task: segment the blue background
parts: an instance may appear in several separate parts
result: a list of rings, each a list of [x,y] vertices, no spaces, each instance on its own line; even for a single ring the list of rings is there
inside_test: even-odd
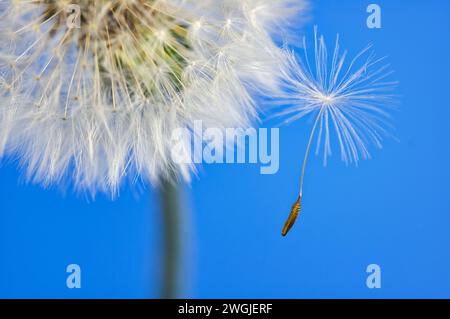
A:
[[[325,297],[386,298],[397,297],[450,297],[450,110],[449,106],[450,64],[450,5],[448,1],[376,1],[382,8],[382,30],[370,30],[365,26],[369,1],[329,1],[313,2],[311,19],[304,29],[311,36],[314,23],[331,42],[339,31],[343,46],[355,53],[373,41],[378,55],[387,55],[401,84],[398,91],[402,96],[401,111],[395,114],[396,136],[399,141],[388,140],[381,151],[374,151],[372,160],[362,162],[358,168],[345,166],[335,156],[325,169],[319,157],[311,160],[307,172],[303,213],[299,222],[287,238],[280,237],[280,230],[296,195],[300,163],[311,122],[306,119],[281,129],[280,172],[275,175],[260,175],[256,165],[205,165],[195,181],[184,189],[182,281],[181,297],[265,297],[270,298]],[[64,194],[59,190],[47,190],[21,182],[21,174],[14,163],[5,163],[0,169],[0,297],[57,297],[61,298],[100,297],[158,297],[161,271],[158,198],[152,190],[137,192],[124,190],[117,202],[100,195],[94,203],[71,193]],[[82,271],[82,288],[70,290],[66,286],[66,266],[72,263],[80,264]],[[382,289],[366,288],[366,266],[374,262],[382,268]]]

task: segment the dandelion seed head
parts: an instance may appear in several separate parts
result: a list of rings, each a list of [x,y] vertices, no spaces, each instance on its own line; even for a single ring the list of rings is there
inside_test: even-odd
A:
[[[162,179],[175,175],[188,181],[195,169],[193,165],[176,163],[171,159],[172,133],[178,127],[192,128],[193,121],[202,120],[205,128],[246,127],[259,116],[254,100],[255,93],[271,94],[280,91],[281,75],[279,70],[284,54],[274,41],[274,21],[286,21],[293,1],[245,0],[95,0],[2,0],[0,4],[0,155],[17,156],[22,163],[27,179],[49,186],[71,180],[77,189],[89,191],[93,194],[100,191],[117,195],[121,184],[126,177],[158,183]],[[72,10],[75,4],[80,10]]]

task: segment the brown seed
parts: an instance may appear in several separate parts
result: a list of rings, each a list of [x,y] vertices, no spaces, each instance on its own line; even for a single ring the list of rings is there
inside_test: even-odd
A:
[[[301,195],[297,200],[292,207],[290,214],[283,228],[282,232],[282,236],[286,236],[295,223],[299,215],[299,213],[301,209]]]

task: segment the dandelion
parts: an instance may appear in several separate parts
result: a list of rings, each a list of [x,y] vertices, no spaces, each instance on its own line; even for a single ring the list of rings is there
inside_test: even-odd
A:
[[[275,43],[275,38],[282,33],[280,23],[302,8],[303,1],[239,0],[115,0],[108,1],[68,0],[1,0],[0,5],[0,155],[17,155],[25,168],[28,179],[48,185],[72,179],[76,188],[95,192],[99,190],[116,194],[125,176],[134,176],[155,183],[176,175],[188,180],[195,167],[174,161],[170,155],[172,133],[175,128],[184,127],[190,128],[194,120],[202,120],[205,126],[224,127],[245,127],[258,118],[259,111],[254,102],[255,93],[272,94],[279,92],[280,75],[279,67],[283,59],[283,52]]]
[[[389,121],[388,105],[392,105],[393,99],[391,92],[397,83],[386,80],[391,73],[388,65],[383,64],[384,58],[376,58],[370,46],[363,50],[346,66],[347,52],[340,54],[339,36],[337,36],[334,52],[329,59],[324,37],[317,35],[317,29],[314,31],[314,64],[311,65],[305,38],[303,42],[304,50],[304,58],[299,61],[292,53],[287,62],[287,66],[284,72],[285,86],[284,103],[291,105],[278,114],[287,118],[286,122],[291,122],[312,114],[315,118],[306,148],[301,170],[299,195],[283,228],[282,235],[285,237],[294,224],[301,209],[301,201],[303,197],[303,185],[307,161],[313,141],[317,139],[316,155],[322,150],[324,165],[331,154],[332,131],[334,131],[340,150],[342,160],[348,164],[357,164],[360,159],[367,159],[371,157],[367,145],[372,144],[381,149],[383,138],[387,133],[387,128]]]

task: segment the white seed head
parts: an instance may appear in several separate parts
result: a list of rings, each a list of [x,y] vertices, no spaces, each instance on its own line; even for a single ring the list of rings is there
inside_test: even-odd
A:
[[[2,0],[0,4],[0,154],[18,155],[29,179],[47,185],[73,180],[76,188],[93,192],[104,191],[116,195],[125,176],[140,178],[156,183],[175,174],[187,180],[195,169],[192,165],[175,163],[170,157],[171,135],[175,128],[184,127],[190,128],[194,120],[202,120],[205,127],[212,126],[220,128],[248,126],[258,115],[253,97],[255,93],[271,94],[279,91],[280,74],[279,69],[284,54],[275,44],[272,37],[274,21],[285,21],[293,1],[243,0],[103,0],[96,1],[80,0]]]

